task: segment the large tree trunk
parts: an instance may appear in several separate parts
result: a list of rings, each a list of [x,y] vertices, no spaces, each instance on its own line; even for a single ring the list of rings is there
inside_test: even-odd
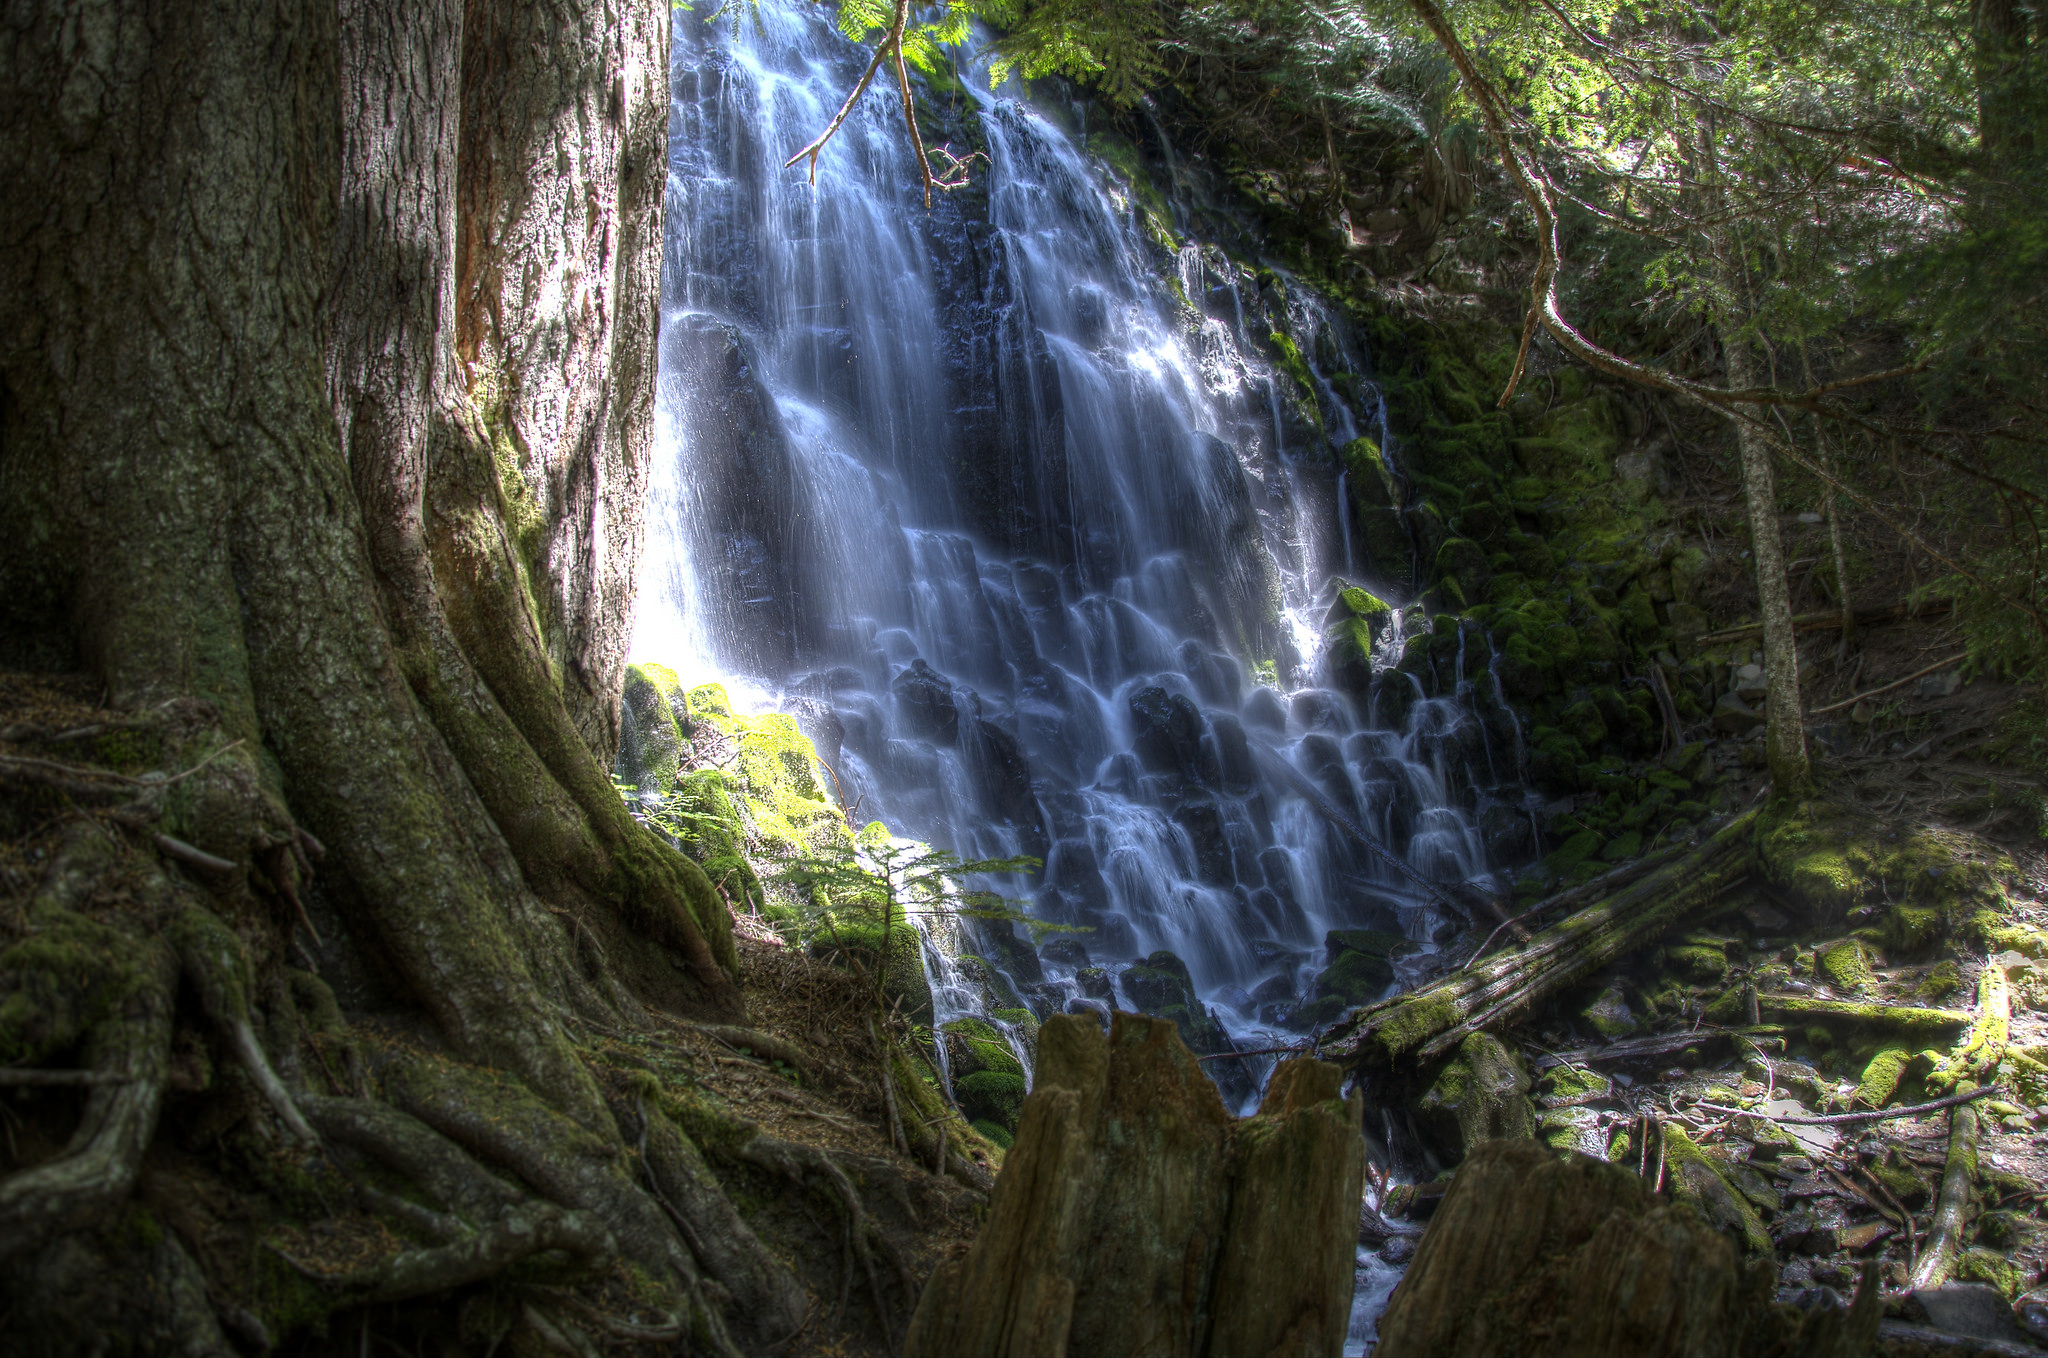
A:
[[[0,1236],[0,1267],[106,1217],[137,1179],[169,1068],[175,960],[215,1041],[286,1139],[316,1137],[409,1173],[467,1242],[403,1254],[341,1293],[386,1303],[485,1276],[531,1257],[633,1262],[653,1308],[711,1350],[731,1350],[684,1220],[640,1185],[664,1174],[661,1119],[598,1078],[566,1022],[631,1023],[645,1005],[736,1015],[729,919],[699,867],[630,818],[609,780],[650,432],[666,114],[667,5],[436,0],[32,0],[11,8],[0,51],[0,250],[0,668],[87,674],[123,723],[157,741],[169,784],[1,767],[80,797],[138,788],[52,864],[25,939],[0,959],[0,988],[48,997],[89,982],[130,996],[93,1024],[37,1038],[0,1022],[0,1061],[82,1060],[133,1089],[95,1102],[98,1133],[2,1189],[30,1228]],[[721,1283],[766,1328],[790,1329],[788,1271],[755,1249]],[[215,1344],[196,1267],[173,1241],[158,1290],[203,1302],[162,1312],[179,1345]],[[293,960],[317,961],[345,994],[352,1076],[300,1042],[334,998]],[[46,1279],[37,1314],[59,1316],[67,1294]],[[67,931],[100,940],[80,954],[53,953]],[[620,1117],[652,1151],[628,1155]]]

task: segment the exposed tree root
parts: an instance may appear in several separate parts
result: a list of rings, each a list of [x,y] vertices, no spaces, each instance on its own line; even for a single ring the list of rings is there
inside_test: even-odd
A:
[[[1995,958],[1986,962],[1979,975],[1977,1013],[1966,1038],[1926,1079],[1929,1092],[1944,1092],[1955,1089],[1961,1081],[1984,1082],[1993,1078],[2008,1048],[2010,1032],[2010,1008],[2009,989],[2004,969]]]
[[[0,1181],[0,1261],[39,1248],[59,1233],[83,1229],[127,1197],[136,1180],[142,1158],[155,1132],[169,1061],[176,966],[171,950],[161,942],[124,938],[112,965],[129,970],[131,986],[113,1015],[93,1029],[83,1045],[87,1068],[115,1079],[91,1089],[75,1132],[61,1156]]]
[[[1952,1108],[1946,1166],[1926,1240],[1910,1280],[1914,1289],[1938,1287],[1950,1278],[1959,1255],[1977,1170],[1978,1112],[1973,1105],[1965,1103]]]

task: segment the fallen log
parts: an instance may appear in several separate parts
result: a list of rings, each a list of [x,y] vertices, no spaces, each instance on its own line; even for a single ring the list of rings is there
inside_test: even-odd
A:
[[[1838,1024],[1887,1029],[1929,1040],[1947,1040],[1972,1023],[1972,1015],[1959,1011],[1865,1002],[1842,1001],[1787,994],[1758,994],[1761,1015],[1790,1024]]]
[[[1962,1081],[1988,1082],[1994,1075],[2007,1050],[2010,1036],[2010,1001],[2005,969],[1994,959],[1986,962],[1978,978],[1978,1011],[1966,1037],[1925,1081],[1930,1092],[1954,1090]]]
[[[1583,1064],[1619,1064],[1653,1060],[1681,1053],[1690,1047],[1703,1046],[1722,1041],[1736,1043],[1746,1050],[1751,1044],[1768,1043],[1783,1047],[1782,1027],[1761,1025],[1734,1029],[1710,1027],[1622,1040],[1604,1046],[1552,1054],[1546,1053],[1532,1064],[1539,1071],[1560,1065]]]
[[[1749,876],[1754,860],[1753,811],[1717,831],[1704,845],[1538,933],[1524,946],[1500,952],[1419,992],[1386,999],[1345,1016],[1324,1040],[1323,1051],[1355,1065],[1386,1065],[1411,1054],[1427,1062],[1446,1054],[1472,1033],[1501,1024],[1681,925],[1700,923],[1723,893]]]

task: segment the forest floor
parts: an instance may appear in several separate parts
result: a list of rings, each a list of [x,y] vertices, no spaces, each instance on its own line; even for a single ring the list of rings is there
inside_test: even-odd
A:
[[[1809,722],[1815,786],[1834,843],[1867,846],[1877,856],[1906,843],[1939,847],[1918,873],[1982,873],[1984,888],[1951,914],[1932,946],[1890,947],[1874,926],[1917,885],[1869,871],[1859,909],[1823,912],[1765,869],[1729,894],[1711,919],[1617,965],[1504,1036],[1532,1073],[1539,1136],[1558,1148],[1580,1148],[1675,1182],[1680,1159],[1702,1154],[1734,1192],[1698,1203],[1720,1225],[1775,1253],[1780,1299],[1805,1305],[1853,1295],[1865,1263],[1877,1263],[1894,1343],[1910,1342],[1899,1326],[1943,1322],[1912,1299],[1912,1278],[1934,1234],[1954,1122],[1947,1108],[1901,1117],[1897,1108],[1938,1095],[1919,1082],[1971,1038],[1984,969],[1998,966],[2010,979],[2008,1047],[2020,1060],[1988,1074],[1998,1084],[1977,1104],[1976,1185],[1949,1276],[2012,1297],[2030,1293],[2048,1268],[2048,1098],[2026,1061],[2048,1056],[2048,841],[2043,840],[2044,718],[2039,691],[1990,679],[1961,679],[1962,635],[1945,617],[1871,626],[1843,649],[1832,632],[1801,637],[1803,683]],[[1770,790],[1759,733],[1745,741],[1698,731],[1736,809],[1764,803]],[[1391,1193],[1385,1222],[1368,1212],[1364,1243],[1397,1264],[1414,1253],[1413,1218],[1426,1218],[1441,1185]],[[1726,998],[1747,991],[1835,1003],[1856,1013],[1825,1022],[1791,1017],[1735,1035]],[[1910,1008],[1952,1014],[1950,1029],[1909,1035],[1887,1028],[1888,1016]],[[1891,1117],[1829,1125],[1796,1120],[1890,1106]],[[1896,1089],[1872,1087],[1884,1050],[1897,1056]],[[1856,940],[1860,968],[1829,965],[1845,935]],[[2048,1324],[2002,1337],[2048,1345]]]

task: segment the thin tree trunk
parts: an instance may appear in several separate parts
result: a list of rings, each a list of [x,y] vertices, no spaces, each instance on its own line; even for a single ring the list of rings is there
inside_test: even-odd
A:
[[[1797,650],[1770,449],[1760,431],[1745,418],[1736,421],[1742,480],[1747,504],[1764,642],[1766,681],[1766,756],[1775,791],[1786,795],[1807,784],[1809,768],[1801,713]],[[1741,390],[1762,384],[1750,346],[1724,320],[1721,330],[1730,386]]]

